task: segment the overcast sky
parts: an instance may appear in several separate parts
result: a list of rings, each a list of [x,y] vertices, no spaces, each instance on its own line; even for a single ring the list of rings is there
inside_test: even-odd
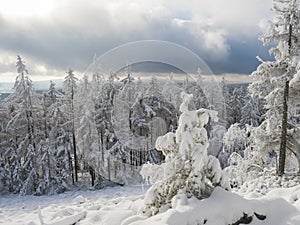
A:
[[[235,73],[248,74],[255,69],[258,64],[256,56],[260,55],[263,59],[269,57],[267,51],[262,45],[258,38],[267,27],[267,21],[273,17],[271,10],[273,0],[0,0],[0,82],[13,81],[16,75],[15,63],[17,53],[22,56],[33,80],[63,77],[70,66],[75,69],[75,73],[80,73],[86,69],[92,61],[95,53],[99,56],[113,48],[128,42],[143,40],[161,40],[173,42],[188,48],[200,56],[216,74],[227,73]]]

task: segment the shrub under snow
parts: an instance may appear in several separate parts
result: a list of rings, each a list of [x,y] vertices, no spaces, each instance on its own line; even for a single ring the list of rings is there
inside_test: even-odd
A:
[[[208,198],[216,186],[222,187],[228,190],[229,186],[228,180],[221,169],[219,161],[213,156],[207,154],[207,149],[209,144],[206,130],[204,127],[210,120],[217,121],[217,112],[204,109],[200,109],[191,111],[187,108],[192,98],[192,96],[182,92],[183,102],[180,107],[181,115],[179,119],[179,125],[175,133],[169,133],[158,138],[156,142],[156,148],[165,154],[165,162],[159,168],[155,168],[155,171],[161,171],[159,178],[147,192],[145,198],[145,213],[148,215],[154,215],[171,207],[178,194],[182,195],[182,193],[188,198],[193,196],[199,199]],[[143,170],[144,178],[150,179],[151,175]]]

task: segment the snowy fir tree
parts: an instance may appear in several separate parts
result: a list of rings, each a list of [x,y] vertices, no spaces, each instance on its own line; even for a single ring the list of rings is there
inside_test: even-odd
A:
[[[223,149],[225,156],[226,154],[228,159],[233,153],[237,153],[238,154],[242,157],[244,156],[244,152],[246,148],[248,145],[247,132],[245,128],[241,128],[238,123],[231,125],[227,132],[225,134],[223,139],[224,143],[224,147]]]
[[[156,182],[147,192],[145,196],[145,213],[148,215],[153,215],[172,207],[172,203],[178,194],[183,193],[189,198],[193,196],[199,199],[208,198],[216,185],[229,190],[229,184],[226,176],[223,172],[217,159],[213,156],[208,156],[207,149],[209,144],[206,129],[203,127],[208,123],[209,119],[213,120],[217,120],[216,112],[204,109],[189,111],[188,106],[193,96],[182,92],[182,97],[183,101],[180,107],[181,114],[179,120],[179,125],[175,133],[169,133],[158,138],[156,142],[156,148],[164,153],[166,158],[164,163],[161,165],[163,174],[162,179]]]
[[[14,92],[7,98],[6,103],[7,111],[8,109],[9,120],[7,124],[6,129],[10,144],[5,154],[7,159],[12,158],[12,160],[7,160],[6,164],[6,168],[9,168],[10,178],[11,178],[10,185],[10,189],[17,192],[21,191],[24,194],[33,194],[38,184],[38,176],[36,171],[37,167],[36,159],[37,151],[37,147],[40,137],[38,130],[38,113],[39,101],[33,89],[32,83],[28,76],[28,71],[22,58],[18,55],[16,64],[18,75],[17,75],[14,87]]]
[[[178,109],[180,105],[180,94],[182,90],[177,83],[173,80],[174,75],[172,72],[169,76],[169,78],[165,84],[164,85],[162,89],[162,93],[164,97],[164,100],[171,103],[176,109]]]
[[[157,77],[154,75],[153,75],[147,89],[146,88],[145,95],[147,97],[156,97],[160,99],[163,99],[162,88],[158,82]]]
[[[282,175],[285,171],[286,153],[286,149],[291,148],[288,146],[289,138],[289,133],[296,127],[290,128],[289,123],[293,106],[291,99],[295,99],[294,94],[298,93],[299,86],[294,86],[292,80],[297,79],[299,59],[299,38],[300,34],[299,23],[299,0],[274,0],[274,11],[276,15],[268,30],[261,39],[265,45],[276,41],[278,46],[271,48],[270,52],[275,56],[275,61],[263,61],[252,74],[254,81],[250,86],[250,90],[254,96],[266,99],[266,113],[264,122],[256,129],[256,142],[255,147],[259,151],[274,151],[279,152],[279,163],[278,174]]]
[[[71,182],[72,167],[71,156],[71,145],[70,132],[67,114],[63,112],[64,108],[63,109],[64,98],[62,93],[56,90],[54,82],[50,82],[50,86],[48,91],[43,94],[45,112],[44,116],[45,120],[45,139],[41,141],[40,150],[42,165],[42,175],[43,179],[39,188],[40,194],[49,193],[60,193],[70,188]]]
[[[0,116],[1,120],[0,125],[0,150],[1,148],[0,155],[0,190],[7,191],[10,187],[11,189],[11,185],[9,185],[9,180],[10,182],[9,175],[10,169],[6,168],[6,154],[7,149],[9,149],[11,144],[10,141],[9,137],[6,131],[7,122],[9,121],[8,113],[6,108],[5,105],[5,101],[0,101]]]
[[[241,100],[241,96],[238,92],[238,90],[239,89],[235,88],[234,89],[228,100],[228,106],[229,106],[227,110],[227,116],[228,124],[234,124],[240,122],[241,118],[242,106]]]
[[[24,195],[31,194],[43,194],[59,192],[66,190],[68,182],[69,170],[66,170],[56,165],[62,162],[62,158],[57,156],[59,136],[52,136],[59,125],[61,128],[65,122],[56,117],[60,107],[58,103],[62,94],[56,91],[53,83],[51,83],[49,91],[43,94],[43,97],[37,95],[33,88],[32,82],[28,77],[28,73],[25,64],[19,55],[17,58],[17,67],[18,75],[15,82],[14,91],[5,101],[4,116],[5,121],[2,125],[1,147],[4,151],[0,154],[2,158],[3,169],[1,173],[5,173],[5,179],[4,179],[6,190]],[[69,145],[67,139],[63,139],[64,145]],[[63,179],[60,173],[65,173]],[[64,158],[68,158],[66,153]],[[64,162],[66,166],[69,163]]]
[[[209,103],[208,102],[207,96],[205,96],[204,91],[201,89],[204,87],[203,78],[200,72],[200,70],[197,77],[197,80],[195,80],[189,79],[189,76],[186,76],[184,81],[183,84],[183,89],[186,93],[193,94],[193,99],[190,106],[193,109],[204,108],[208,108]]]
[[[117,91],[117,87],[115,85],[115,81],[114,83],[116,76],[112,72],[109,76],[108,80],[103,80],[101,84],[95,88],[99,91],[96,99],[95,100],[95,121],[97,130],[100,140],[100,145],[103,161],[104,159],[104,150],[110,147],[109,141],[113,135],[111,119],[113,106],[114,104],[114,98]]]
[[[260,126],[259,125],[263,119],[263,113],[260,106],[261,104],[258,98],[256,97],[251,97],[248,93],[247,96],[245,98],[245,105],[242,107],[241,112],[241,119],[240,123],[243,128],[247,124],[251,126],[254,127]]]
[[[91,177],[91,183],[94,187],[96,176],[95,171],[100,170],[98,167],[103,166],[98,162],[101,157],[99,157],[100,153],[100,147],[99,136],[97,130],[95,119],[95,103],[93,100],[93,95],[94,95],[93,91],[97,91],[97,89],[92,89],[89,84],[87,76],[84,76],[83,81],[77,95],[78,104],[83,103],[80,109],[81,118],[76,132],[78,148],[78,152],[83,160],[83,164],[88,165],[88,169],[90,173]],[[99,176],[102,174],[96,174]]]
[[[78,181],[78,170],[79,166],[77,158],[77,147],[76,136],[75,131],[76,133],[75,126],[75,95],[77,87],[78,78],[74,76],[74,71],[70,68],[65,79],[63,85],[63,90],[65,93],[66,103],[65,105],[66,109],[65,109],[68,115],[69,125],[70,123],[70,129],[72,137],[72,145],[74,161],[74,176],[73,181],[76,182]]]

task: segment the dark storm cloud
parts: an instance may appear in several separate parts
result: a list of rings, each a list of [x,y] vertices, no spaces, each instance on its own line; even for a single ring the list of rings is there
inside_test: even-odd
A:
[[[271,60],[274,58],[268,53],[269,47],[263,46],[262,42],[256,38],[257,36],[250,37],[246,40],[240,40],[228,39],[228,43],[230,47],[230,53],[229,57],[225,60],[221,62],[216,62],[212,60],[208,59],[206,61],[209,66],[214,69],[214,73],[220,74],[225,72],[226,73],[230,73],[251,74],[255,70],[260,63],[256,57],[257,56],[265,60]]]
[[[239,35],[245,31],[238,30],[242,21],[236,21],[237,27],[232,24],[230,16],[225,17],[229,24],[222,24],[222,15],[211,16],[212,24],[206,17],[196,18],[193,6],[181,10],[165,7],[158,2],[146,1],[142,3],[136,3],[117,1],[110,3],[102,1],[75,1],[62,1],[48,17],[42,18],[12,18],[0,16],[0,73],[15,69],[11,57],[8,63],[6,54],[12,55],[23,54],[28,65],[33,63],[43,65],[44,73],[60,73],[71,67],[79,71],[84,71],[92,61],[94,54],[100,55],[119,45],[134,41],[152,39],[174,42],[190,49],[203,58],[215,73],[250,73],[257,65],[256,55],[266,54],[266,49],[262,49],[262,44],[257,40],[258,20],[252,23],[245,21],[245,27],[249,30],[246,43],[239,39]],[[35,67],[33,74],[41,74],[40,67]],[[194,0],[190,3],[198,4]],[[254,33],[252,29],[257,29]]]

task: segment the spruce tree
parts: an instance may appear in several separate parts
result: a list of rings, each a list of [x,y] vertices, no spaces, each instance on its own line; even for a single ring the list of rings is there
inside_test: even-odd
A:
[[[75,94],[76,94],[78,78],[74,76],[74,71],[70,68],[65,79],[63,85],[63,90],[64,90],[67,102],[66,106],[67,108],[69,118],[70,130],[72,138],[72,143],[74,162],[74,177],[73,181],[78,183],[78,170],[79,166],[77,156],[77,147],[75,129],[75,109],[74,111],[75,105]]]
[[[16,65],[18,74],[14,86],[14,92],[10,94],[6,101],[6,105],[8,112],[9,120],[6,127],[6,130],[9,136],[10,145],[6,152],[6,157],[13,159],[7,161],[6,166],[9,170],[11,180],[10,185],[10,189],[16,192],[20,192],[23,194],[30,194],[34,193],[38,184],[39,177],[37,172],[38,168],[37,161],[37,145],[40,139],[38,127],[39,121],[38,122],[40,108],[39,110],[40,103],[33,89],[32,81],[28,78],[28,71],[22,58],[18,55]]]
[[[290,94],[290,81],[297,75],[297,64],[299,64],[299,56],[300,44],[299,39],[300,35],[299,23],[300,25],[299,8],[300,4],[298,0],[274,0],[274,5],[273,9],[276,14],[275,18],[271,24],[269,29],[261,38],[264,44],[277,43],[277,47],[271,48],[270,53],[274,55],[276,61],[263,61],[258,67],[256,71],[251,74],[255,81],[249,88],[253,95],[264,98],[266,101],[267,112],[265,121],[257,128],[266,131],[258,133],[263,134],[268,133],[275,138],[269,139],[262,139],[263,142],[269,141],[273,142],[274,149],[279,151],[279,162],[278,175],[284,174],[286,153],[288,138],[288,128],[290,98],[293,98]],[[271,146],[268,143],[264,146]],[[281,138],[276,138],[278,135]],[[279,143],[279,149],[277,147]]]

